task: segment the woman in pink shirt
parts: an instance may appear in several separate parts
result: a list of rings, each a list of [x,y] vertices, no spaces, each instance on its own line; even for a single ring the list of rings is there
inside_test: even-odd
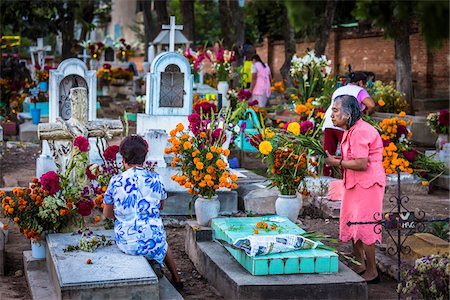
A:
[[[267,104],[267,100],[271,93],[271,72],[269,66],[263,63],[259,55],[255,54],[252,58],[253,62],[252,71],[252,80],[250,88],[250,92],[252,93],[252,100],[257,100],[260,107],[265,107]]]
[[[370,115],[374,113],[375,109],[375,104],[368,93],[363,87],[366,85],[367,77],[364,73],[358,72],[359,73],[351,72],[349,74],[349,79],[350,83],[337,89],[332,96],[332,101],[324,116],[324,121],[322,128],[324,135],[324,149],[328,151],[329,153],[334,155],[338,146],[342,139],[343,131],[341,128],[334,126],[331,120],[331,111],[334,99],[338,96],[343,95],[352,95],[357,99],[360,109],[364,112]],[[334,175],[331,168],[324,166],[322,175],[334,177]]]
[[[333,104],[331,118],[334,125],[344,130],[341,146],[341,157],[332,156],[328,151],[325,163],[329,166],[341,167],[343,171],[344,190],[340,215],[340,240],[345,242],[352,240],[355,259],[362,264],[354,268],[354,271],[361,275],[369,283],[378,283],[380,278],[376,268],[375,255],[375,241],[381,242],[381,232],[377,231],[374,224],[347,225],[348,222],[373,222],[375,217],[381,218],[386,177],[382,163],[382,157],[383,143],[377,130],[372,126],[361,119],[362,114],[357,99],[352,95],[342,95],[335,98]]]

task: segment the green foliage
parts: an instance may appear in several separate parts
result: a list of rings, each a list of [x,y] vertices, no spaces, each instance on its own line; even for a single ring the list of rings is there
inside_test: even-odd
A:
[[[450,236],[449,225],[449,223],[444,221],[438,221],[430,224],[431,234],[432,234],[444,240],[448,241]]]
[[[420,25],[421,33],[428,47],[434,48],[442,46],[442,42],[449,37],[449,1],[404,1],[398,0],[394,1],[372,0],[357,0],[355,9],[352,14],[359,20],[364,20],[371,21],[375,27],[383,28],[386,36],[390,38],[395,38],[401,34],[398,30],[400,31],[399,22],[409,22],[414,20],[418,20]]]
[[[244,9],[246,19],[248,19],[245,24],[251,24],[257,28],[258,32],[254,31],[255,37],[257,42],[262,41],[262,37],[267,36],[271,39],[278,40],[283,39],[283,31],[285,27],[285,20],[279,17],[284,14],[283,12],[285,8],[283,1],[252,1],[247,3]]]

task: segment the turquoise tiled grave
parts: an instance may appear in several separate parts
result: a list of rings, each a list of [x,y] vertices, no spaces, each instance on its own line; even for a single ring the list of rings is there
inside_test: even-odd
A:
[[[338,255],[331,251],[320,249],[299,250],[290,252],[265,255],[251,257],[246,254],[245,251],[226,247],[233,257],[247,270],[253,275],[272,275],[287,274],[310,273],[327,273],[338,272]],[[264,231],[259,229],[259,235],[274,235],[279,234],[279,230],[284,234],[292,234],[301,235],[305,231],[286,218],[282,218],[277,216],[265,216],[266,217],[238,218],[217,218],[212,220],[213,235],[215,239],[220,239],[230,243],[239,238],[243,238],[254,234],[255,226],[257,222],[265,220],[270,224],[274,223],[277,224],[277,230]],[[275,217],[279,220],[271,221]]]

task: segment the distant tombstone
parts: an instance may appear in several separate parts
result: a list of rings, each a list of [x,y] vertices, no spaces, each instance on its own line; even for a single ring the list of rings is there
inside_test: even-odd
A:
[[[96,119],[96,95],[97,85],[96,70],[88,70],[86,65],[82,60],[75,58],[70,58],[61,62],[56,70],[50,70],[49,85],[49,122],[56,122],[57,117],[61,117],[63,120],[67,120],[71,117],[70,108],[70,103],[68,100],[70,89],[77,87],[83,87],[87,89],[88,93],[88,115],[89,121]]]
[[[136,64],[133,62],[128,62],[127,64],[127,68],[132,72],[134,76],[139,76],[139,74]]]
[[[109,47],[104,50],[104,62],[114,62],[115,60],[115,50],[111,47]]]

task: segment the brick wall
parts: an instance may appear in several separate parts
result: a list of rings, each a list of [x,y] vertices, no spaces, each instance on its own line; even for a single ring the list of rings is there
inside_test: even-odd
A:
[[[334,73],[345,73],[344,65],[351,64],[353,69],[374,72],[377,78],[386,82],[395,81],[395,60],[394,41],[384,38],[381,31],[359,33],[354,30],[343,31],[339,29],[331,32],[325,53],[327,58],[331,60]],[[415,98],[444,97],[449,97],[449,41],[447,40],[442,48],[432,52],[427,50],[424,42],[419,33],[413,33],[410,37],[413,84]],[[257,51],[264,62],[268,62],[271,67],[275,80],[281,80],[280,69],[284,62],[284,46],[282,41],[276,41],[269,44],[266,38],[263,43],[257,46]],[[296,52],[300,57],[307,48],[314,48],[314,42],[299,42],[296,46]]]

